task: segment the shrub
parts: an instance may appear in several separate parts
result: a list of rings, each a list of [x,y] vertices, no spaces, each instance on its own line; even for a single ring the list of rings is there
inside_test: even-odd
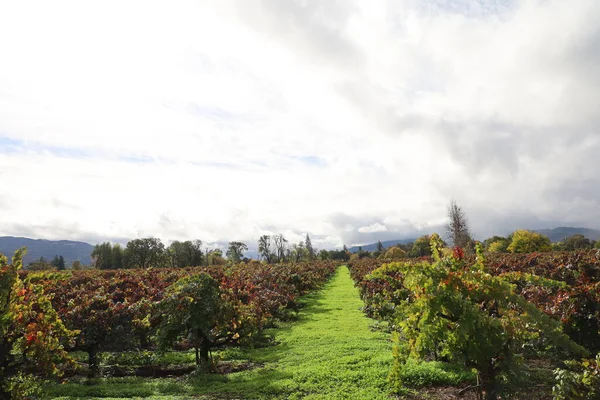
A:
[[[512,240],[507,250],[513,253],[547,252],[552,250],[551,240],[546,236],[538,233],[526,230],[517,230],[512,235]]]
[[[481,245],[477,245],[477,260],[472,266],[463,261],[459,252],[450,257],[441,257],[442,241],[435,233],[431,239],[431,248],[434,259],[432,264],[421,264],[417,269],[411,264],[396,264],[403,277],[403,285],[409,293],[408,299],[400,303],[396,317],[398,332],[395,336],[396,343],[407,341],[410,358],[422,360],[432,356],[463,364],[476,371],[487,400],[495,400],[502,390],[501,383],[509,380],[511,372],[521,363],[523,348],[534,345],[541,339],[579,355],[587,354],[586,350],[572,341],[562,331],[560,323],[552,319],[518,294],[516,286],[505,277],[489,275],[484,265]],[[407,358],[403,352],[395,351],[392,379],[396,386],[401,380],[399,375]],[[550,286],[551,281],[523,274],[522,279],[533,279],[537,285],[546,282]]]
[[[555,400],[596,399],[600,398],[600,354],[598,354],[594,360],[572,361],[566,361],[567,368],[555,370],[556,383],[552,390]]]
[[[167,289],[164,299],[160,303],[158,309],[158,317],[161,321],[158,330],[158,340],[160,349],[165,349],[181,337],[187,337],[191,342],[196,354],[196,365],[209,362],[209,352],[211,348],[240,338],[240,333],[249,334],[253,332],[244,332],[240,322],[235,314],[235,310],[231,303],[224,300],[218,281],[205,272],[194,276],[182,278]]]
[[[15,254],[11,264],[7,264],[7,258],[0,253],[0,399],[20,399],[35,394],[37,386],[37,374],[56,376],[61,374],[59,367],[69,361],[63,346],[72,338],[75,333],[66,329],[52,306],[50,299],[44,292],[42,286],[21,281],[18,272],[22,265],[22,260],[25,250],[20,248]]]
[[[401,259],[406,257],[406,252],[400,248],[398,247],[392,247],[387,250],[383,256],[384,259],[391,259],[389,260]]]
[[[492,253],[500,253],[507,252],[508,250],[509,242],[506,240],[498,240],[491,243],[488,248],[488,251]]]

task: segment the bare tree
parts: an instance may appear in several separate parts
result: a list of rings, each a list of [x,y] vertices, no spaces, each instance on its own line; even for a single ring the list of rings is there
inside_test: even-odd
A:
[[[468,226],[468,222],[465,214],[455,200],[452,200],[448,208],[448,216],[450,220],[446,228],[448,237],[454,246],[469,249],[472,241]]]
[[[273,240],[277,254],[278,262],[282,262],[285,261],[286,255],[287,244],[288,242],[281,233],[273,236]]]

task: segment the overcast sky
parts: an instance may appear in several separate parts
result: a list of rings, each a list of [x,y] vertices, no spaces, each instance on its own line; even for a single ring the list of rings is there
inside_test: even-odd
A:
[[[290,0],[140,1],[1,2],[0,11],[0,234],[52,239],[78,239],[90,242],[156,236],[166,241],[198,238],[208,242],[242,240],[253,245],[261,234],[282,233],[294,242],[308,231],[319,249],[408,237],[435,230],[445,223],[448,203],[454,198],[466,212],[473,232],[481,238],[522,228],[540,228],[564,225],[600,228],[600,2],[596,0],[494,1],[450,0],[410,1]]]

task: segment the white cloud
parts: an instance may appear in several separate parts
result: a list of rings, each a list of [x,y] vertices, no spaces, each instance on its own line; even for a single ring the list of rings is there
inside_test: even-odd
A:
[[[458,200],[469,216],[474,232],[484,235],[525,227],[536,228],[558,223],[600,227],[598,202],[600,134],[598,117],[600,6],[596,1],[497,1],[475,6],[469,1],[398,2],[392,1],[215,1],[169,3],[151,2],[16,2],[0,4],[0,184],[5,189],[0,203],[1,233],[51,238],[126,238],[155,235],[164,239],[255,240],[261,233],[284,232],[293,242],[309,231],[323,248],[416,234],[442,226],[450,197]]]
[[[387,230],[387,226],[377,222],[370,225],[358,228],[358,232],[363,233],[367,233],[386,232]]]

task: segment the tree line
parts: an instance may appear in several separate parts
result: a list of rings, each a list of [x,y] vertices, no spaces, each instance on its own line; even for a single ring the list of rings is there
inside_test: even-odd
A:
[[[28,264],[28,270],[46,270],[50,269],[65,270],[66,268],[66,264],[63,256],[56,255],[51,261],[46,260],[43,256],[36,260]]]
[[[159,238],[140,238],[128,242],[125,247],[107,242],[95,246],[91,255],[94,267],[100,269],[142,268],[159,267],[173,268],[233,264],[251,261],[244,254],[249,248],[244,242],[238,241],[229,242],[224,255],[220,248],[209,249],[201,240],[175,241],[166,247]],[[258,242],[259,257],[267,263],[297,262],[317,260],[317,254],[307,233],[304,241],[290,245],[288,240],[281,234],[261,236]]]
[[[95,246],[91,255],[93,267],[100,269],[142,268],[157,267],[166,268],[220,265],[251,261],[244,255],[248,250],[247,244],[240,241],[230,241],[223,255],[223,249],[215,248],[211,249],[200,240],[175,241],[166,247],[159,238],[140,238],[128,242],[125,247],[107,242]],[[369,252],[360,247],[354,255],[345,245],[340,250],[319,250],[313,247],[310,236],[306,234],[305,239],[292,244],[281,234],[260,236],[257,245],[259,259],[267,263],[323,261],[327,260],[344,261],[366,258],[393,259],[427,257],[431,256],[430,235],[424,235],[411,242],[387,248],[378,240],[376,250]],[[521,253],[553,251],[567,251],[596,248],[600,248],[600,241],[593,241],[580,234],[573,235],[557,243],[552,243],[548,237],[536,232],[525,230],[518,230],[505,237],[501,236],[493,236],[484,240],[482,244],[485,251],[495,253]],[[448,223],[446,227],[446,238],[451,246],[463,248],[468,254],[473,252],[477,241],[472,238],[466,214],[453,199],[448,206]],[[65,262],[62,256],[57,256],[50,262],[42,258],[28,265],[29,270],[65,269]],[[75,270],[87,268],[76,260],[71,267]]]

